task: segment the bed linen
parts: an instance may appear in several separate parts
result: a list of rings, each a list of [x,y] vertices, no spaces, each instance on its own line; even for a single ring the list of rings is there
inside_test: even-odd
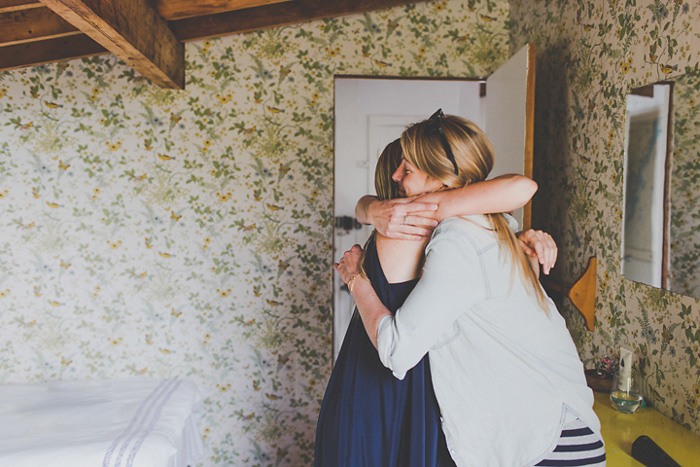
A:
[[[203,449],[198,423],[201,413],[201,398],[195,385],[185,380],[158,380],[140,378],[136,379],[93,381],[70,381],[28,384],[0,385],[0,466],[27,467],[175,467],[193,466],[201,456]]]

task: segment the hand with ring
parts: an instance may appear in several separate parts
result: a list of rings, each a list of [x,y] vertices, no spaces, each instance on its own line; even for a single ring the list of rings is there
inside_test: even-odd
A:
[[[438,204],[412,201],[417,197],[401,198],[381,201],[375,199],[367,206],[367,216],[370,222],[380,234],[390,238],[409,240],[420,240],[431,235],[438,222],[434,217],[438,208]]]

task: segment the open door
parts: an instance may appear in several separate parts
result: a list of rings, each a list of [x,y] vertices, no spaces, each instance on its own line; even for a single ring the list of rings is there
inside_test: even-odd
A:
[[[520,173],[532,179],[534,126],[535,60],[535,44],[527,44],[490,76],[486,80],[486,91],[484,106],[485,119],[484,130],[494,146],[496,154],[496,162],[490,178],[507,173]],[[523,230],[531,227],[531,201],[522,209],[515,212],[515,216]]]

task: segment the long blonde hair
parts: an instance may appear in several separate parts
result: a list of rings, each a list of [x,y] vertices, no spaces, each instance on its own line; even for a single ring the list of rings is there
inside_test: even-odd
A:
[[[399,184],[393,180],[393,174],[402,162],[402,153],[400,139],[396,139],[387,145],[380,155],[378,159],[375,171],[374,184],[377,197],[380,200],[394,199],[400,197]],[[376,236],[376,230],[373,230],[370,236],[364,245],[360,265],[360,272],[363,277],[367,278],[365,267],[365,262],[367,247]]]
[[[411,125],[402,133],[401,142],[403,158],[416,168],[450,188],[457,188],[486,179],[494,164],[495,152],[491,143],[482,130],[471,121],[452,115],[434,116],[427,120]],[[547,312],[546,298],[530,262],[520,247],[517,239],[511,230],[503,214],[486,214],[495,232],[502,251],[506,250],[513,260],[513,267],[517,268],[526,285],[537,298],[542,308]],[[454,163],[449,159],[445,143],[449,145],[449,149],[454,159]]]

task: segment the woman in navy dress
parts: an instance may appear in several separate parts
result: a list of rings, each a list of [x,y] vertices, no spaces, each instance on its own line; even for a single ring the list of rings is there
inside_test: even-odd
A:
[[[335,467],[448,466],[452,465],[441,430],[439,410],[432,386],[428,359],[424,358],[403,380],[396,379],[380,361],[376,350],[370,341],[356,311],[349,325],[325,394],[317,426],[315,450],[315,467]],[[372,233],[367,245],[364,263],[365,273],[376,288],[383,304],[392,311],[398,309],[415,285],[417,279],[395,283],[388,283],[380,264],[376,246],[376,233]],[[391,179],[390,175],[401,162],[400,144],[393,142],[381,155],[377,165],[375,185],[380,199],[398,197],[398,188],[395,182],[381,183]],[[382,193],[386,189],[391,190],[393,184],[394,193]]]
[[[439,410],[433,389],[428,358],[424,358],[400,381],[380,361],[376,350],[369,339],[359,316],[355,311],[346,333],[326,391],[319,416],[316,434],[314,466],[319,467],[407,467],[412,466],[439,467],[455,466],[448,452],[441,427]],[[403,257],[419,258],[427,241],[400,242],[403,248],[414,248],[415,253],[392,256],[391,247],[382,250],[383,245],[391,244],[391,240],[374,231],[365,248],[364,272],[371,282],[383,304],[392,312],[399,308],[416,283],[420,272],[420,258],[416,264],[401,264]],[[401,163],[401,144],[397,139],[385,149],[378,160],[375,178],[375,186],[378,199],[392,199],[401,195],[398,184],[390,177]],[[514,209],[507,203],[527,202],[537,188],[535,182],[520,176],[511,176],[508,182],[491,182],[490,197],[503,199],[503,209]],[[406,271],[404,275],[392,273],[388,280],[379,258],[387,259],[387,264]],[[475,197],[485,197],[481,193],[472,197],[471,204],[463,203],[459,209],[474,211]],[[442,218],[446,214],[437,212]]]

